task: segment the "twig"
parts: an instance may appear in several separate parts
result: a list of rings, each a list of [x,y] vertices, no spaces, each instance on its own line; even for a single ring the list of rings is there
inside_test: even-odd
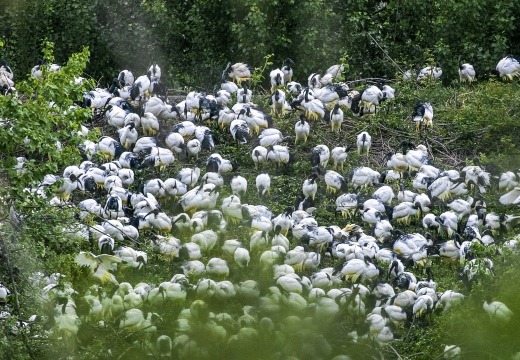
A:
[[[388,343],[385,345],[392,349],[395,354],[396,354],[399,359],[403,359],[400,355],[396,350],[394,347],[393,347]]]
[[[404,74],[404,72],[399,66],[388,54],[379,44],[373,37],[369,32],[368,35],[381,50],[388,58],[397,68],[401,73],[402,74]]]
[[[403,340],[404,341],[406,341],[411,332],[412,329],[416,318],[417,317],[413,316],[412,324],[411,324],[408,332],[406,336]]]

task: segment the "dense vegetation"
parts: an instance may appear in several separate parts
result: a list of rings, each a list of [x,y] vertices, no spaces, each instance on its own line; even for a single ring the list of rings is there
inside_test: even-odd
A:
[[[18,79],[26,77],[29,70],[41,56],[40,50],[43,38],[55,43],[56,62],[65,62],[71,53],[81,51],[82,46],[88,46],[92,56],[85,72],[102,83],[108,83],[119,69],[127,68],[137,73],[144,72],[152,59],[165,67],[166,79],[172,86],[209,87],[220,80],[221,72],[227,62],[244,62],[255,66],[261,63],[265,54],[274,54],[273,61],[277,67],[288,56],[296,62],[296,77],[302,78],[319,69],[324,70],[347,55],[351,71],[347,74],[350,79],[374,77],[393,78],[398,69],[420,68],[433,59],[445,67],[445,85],[456,77],[456,59],[459,54],[475,66],[480,76],[494,67],[499,59],[509,53],[520,54],[518,28],[520,9],[511,1],[471,0],[457,1],[445,0],[424,2],[415,0],[380,2],[376,1],[308,0],[299,1],[287,0],[210,1],[204,0],[188,1],[134,0],[100,1],[12,0],[0,8],[0,33],[5,44],[0,50],[0,57],[10,60]],[[396,62],[390,62],[384,51]]]
[[[311,173],[309,153],[313,146],[323,143],[330,147],[351,145],[362,130],[373,135],[374,146],[368,157],[350,153],[344,172],[362,164],[380,170],[386,167],[385,154],[405,139],[426,145],[437,167],[452,168],[462,160],[470,164],[475,157],[495,172],[518,169],[520,139],[513,133],[519,119],[520,99],[517,82],[505,83],[493,79],[464,87],[457,83],[456,56],[461,52],[481,70],[492,68],[505,53],[518,53],[518,38],[514,22],[520,10],[511,3],[482,1],[420,3],[416,1],[391,2],[383,6],[374,2],[328,1],[302,1],[296,6],[290,1],[236,1],[225,3],[208,1],[178,2],[144,1],[84,2],[77,0],[65,1],[12,1],[0,10],[1,58],[7,58],[15,73],[20,98],[0,96],[0,118],[8,123],[0,128],[0,175],[3,203],[0,209],[0,282],[11,290],[0,321],[0,355],[6,359],[104,359],[159,357],[145,332],[133,333],[120,328],[120,319],[108,318],[103,322],[84,316],[77,336],[58,331],[47,333],[55,327],[52,319],[57,300],[49,301],[42,274],[63,273],[60,285],[71,284],[81,298],[95,282],[73,261],[79,250],[97,252],[97,245],[78,235],[77,208],[72,205],[88,195],[74,192],[71,203],[50,207],[47,199],[29,195],[22,189],[37,185],[47,173],[61,173],[65,166],[81,161],[76,146],[83,140],[76,133],[84,123],[90,128],[89,138],[95,142],[102,135],[114,135],[113,129],[84,109],[67,110],[85,89],[107,83],[121,68],[130,68],[141,75],[153,58],[165,68],[172,87],[209,88],[218,81],[226,61],[244,61],[257,68],[254,101],[268,111],[264,89],[268,72],[288,56],[297,62],[295,78],[305,84],[308,73],[341,61],[348,65],[347,80],[371,77],[401,78],[394,64],[382,53],[376,42],[404,69],[438,61],[444,65],[443,84],[438,81],[391,83],[397,90],[396,100],[384,103],[376,116],[357,118],[348,113],[341,133],[330,133],[330,125],[315,121],[308,144],[290,145],[297,159],[292,165],[268,170],[272,180],[271,196],[260,201],[277,214],[292,205],[305,177]],[[520,277],[517,254],[505,250],[503,255],[495,254],[502,243],[516,235],[514,229],[495,238],[498,245],[474,250],[495,260],[495,276],[483,276],[469,287],[460,280],[461,266],[450,267],[436,258],[430,263],[440,290],[454,289],[467,295],[465,301],[448,312],[436,313],[394,330],[394,342],[381,347],[364,338],[356,342],[348,333],[363,329],[363,320],[344,310],[334,319],[312,318],[313,308],[272,317],[277,327],[276,337],[242,338],[227,344],[201,323],[196,329],[197,341],[216,359],[270,358],[271,350],[281,358],[293,355],[303,359],[331,358],[345,352],[353,358],[442,358],[445,345],[460,345],[463,359],[508,359],[519,351]],[[114,272],[119,282],[158,284],[169,280],[181,264],[160,254],[148,233],[142,235],[138,248],[148,253],[148,264],[141,269],[121,269]],[[222,142],[215,150],[239,164],[238,172],[248,180],[250,188],[242,203],[260,203],[253,185],[258,172],[251,162],[251,145],[236,146],[228,130],[219,130],[212,125]],[[362,223],[358,217],[346,221],[326,209],[336,199],[327,193],[321,181],[316,201],[317,209],[314,214],[320,225]],[[434,129],[418,134],[409,117],[418,99],[430,100],[435,110]],[[271,274],[262,273],[258,262],[243,270],[230,260],[230,279],[233,283],[252,278],[259,282],[262,295],[271,284]],[[489,295],[507,304],[516,316],[507,325],[490,322],[481,305]],[[159,312],[158,330],[174,338],[177,314],[199,297],[193,288],[184,303]],[[42,53],[39,46],[43,43],[43,57],[65,65],[62,72],[48,74],[45,83],[29,77],[30,70]],[[237,319],[250,300],[236,298],[231,301],[207,300],[211,313],[228,313]],[[139,172],[142,181],[157,177],[173,177],[182,167],[194,165],[181,158],[161,173]],[[292,134],[298,115],[293,113],[275,121],[275,126],[285,134]],[[229,228],[224,238],[248,242],[249,232],[243,227]],[[486,196],[489,211],[502,211],[497,202],[500,193],[494,188]],[[415,221],[401,229],[406,232],[423,232],[420,222]],[[43,319],[22,327],[17,320],[26,320],[33,314],[43,315]],[[27,157],[24,173],[15,169],[17,155]],[[74,75],[90,79],[81,88],[74,85]],[[338,259],[324,258],[321,267],[341,264]],[[220,199],[232,193],[227,185],[221,189]],[[203,264],[221,252],[203,255]],[[284,319],[287,314],[300,316],[301,321]],[[174,202],[162,204],[167,211],[173,209]],[[175,121],[161,124],[167,132]],[[423,277],[423,269],[414,266],[413,271]],[[62,143],[61,153],[56,150],[56,140]],[[200,156],[203,160],[212,152],[203,152]],[[417,21],[428,14],[430,21]]]

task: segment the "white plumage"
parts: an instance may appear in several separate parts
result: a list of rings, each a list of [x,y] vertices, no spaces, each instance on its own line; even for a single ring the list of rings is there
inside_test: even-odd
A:
[[[463,64],[461,60],[463,56],[459,55],[458,60],[458,68],[459,78],[461,82],[471,82],[475,81],[476,72],[475,71],[473,65],[466,63]]]
[[[258,192],[259,196],[262,197],[270,193],[270,188],[271,182],[270,178],[268,174],[259,174],[256,178],[256,185]]]
[[[513,80],[514,77],[520,77],[520,63],[517,59],[510,55],[508,55],[499,61],[495,69],[491,72],[501,77],[502,79]]]
[[[356,146],[357,144],[357,149],[359,154],[364,154],[368,155],[371,145],[371,136],[366,132],[361,132],[357,137]]]

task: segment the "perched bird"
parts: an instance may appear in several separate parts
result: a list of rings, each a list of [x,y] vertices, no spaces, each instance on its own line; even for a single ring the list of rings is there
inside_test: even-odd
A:
[[[286,58],[283,62],[281,70],[283,73],[283,79],[285,83],[286,84],[287,84],[292,81],[293,71],[293,70],[291,66],[295,66],[295,64],[290,58]]]
[[[305,121],[305,116],[306,115],[302,114],[300,115],[300,119],[295,125],[295,135],[296,133],[295,141],[295,145],[299,140],[303,140],[304,143],[306,143],[308,137],[310,132],[310,127],[307,121]]]
[[[249,140],[250,137],[249,128],[245,120],[233,120],[231,123],[230,127],[230,131],[233,137],[238,144],[247,144]]]
[[[285,73],[280,69],[275,69],[270,72],[270,75],[271,93],[274,93],[276,89],[277,89],[284,86],[285,82]]]
[[[341,124],[343,123],[344,119],[344,115],[342,110],[341,110],[339,102],[334,105],[334,107],[332,111],[331,109],[330,115],[331,127],[333,132],[335,131],[340,132],[341,130]]]
[[[330,158],[330,152],[329,148],[325,145],[321,144],[323,145],[318,145],[313,148],[311,152],[311,165],[313,168],[321,166],[321,167],[325,168]]]
[[[383,96],[383,100],[387,100],[395,98],[395,89],[391,87],[388,85],[383,85],[382,90]]]
[[[135,81],[130,90],[130,96],[132,100],[147,98],[149,97],[150,92],[149,87],[150,89],[151,82],[149,74],[147,72],[147,75],[143,75],[138,77]]]
[[[491,320],[498,323],[508,323],[513,315],[514,315],[512,311],[502,302],[496,301],[491,302],[491,298],[488,298],[483,305],[484,310],[488,315]]]
[[[118,159],[126,150],[119,141],[118,142],[112,138],[107,136],[103,136],[98,140],[97,147],[97,152],[101,154],[105,159],[110,160],[115,158]]]
[[[325,182],[327,186],[326,191],[328,193],[335,193],[339,190],[346,192],[348,188],[347,189],[347,184],[344,177],[342,176],[338,173],[332,170],[327,170],[325,174]]]
[[[268,161],[270,161],[274,162],[277,166],[281,165],[286,164],[290,161],[291,157],[289,152],[289,148],[286,146],[276,145],[272,145],[267,148],[268,152],[267,153],[267,157]]]
[[[268,153],[268,149],[262,146],[258,146],[253,149],[252,154],[252,159],[255,165],[255,168],[258,168],[258,164],[262,165],[266,164],[268,159],[267,157]]]
[[[243,63],[236,63],[232,65],[229,62],[228,64],[225,71],[229,70],[228,74],[232,79],[232,80],[238,84],[240,84],[244,81],[247,81],[251,79],[251,72],[247,64]]]
[[[195,130],[195,135],[197,139],[198,139],[201,145],[202,149],[208,150],[212,150],[215,146],[217,144],[217,140],[212,130],[205,126],[197,126]]]
[[[256,178],[256,186],[258,191],[259,197],[264,197],[265,195],[270,193],[271,180],[270,179],[269,175],[264,173],[265,174],[259,174]]]
[[[279,89],[275,89],[269,98],[269,102],[268,103],[271,107],[271,115],[279,117],[284,115],[288,107],[286,104],[286,97],[284,91]]]
[[[318,174],[317,173],[313,173],[305,180],[302,186],[302,191],[303,193],[306,198],[310,196],[311,196],[313,200],[314,200],[317,190],[317,186],[316,179],[318,178]]]
[[[433,109],[429,101],[423,102],[419,101],[416,105],[412,114],[412,119],[416,124],[416,130],[419,131],[421,124],[428,127],[433,128]]]
[[[117,283],[115,276],[108,271],[113,271],[117,269],[117,265],[123,262],[123,260],[116,256],[105,254],[95,255],[89,252],[82,251],[76,256],[75,261],[78,265],[87,267],[91,270],[91,275],[97,279],[103,284],[107,282]]]
[[[361,95],[361,99],[367,109],[367,113],[375,112],[379,104],[384,98],[383,92],[376,86],[372,85],[367,88],[363,91]]]
[[[371,145],[371,136],[366,132],[361,132],[357,137],[357,142],[356,142],[358,154],[364,154],[368,155]]]
[[[324,74],[328,74],[332,75],[332,79],[335,80],[339,80],[341,77],[344,70],[344,65],[340,64],[335,64],[337,65],[333,65],[326,70]]]
[[[123,146],[124,148],[129,149],[134,145],[137,140],[138,136],[137,130],[135,128],[135,123],[132,122],[120,129],[118,129],[118,131],[120,142]]]
[[[1,64],[0,69],[0,78],[4,78],[2,79],[0,79],[0,84],[2,84],[2,81],[5,81],[5,79],[13,80],[13,73],[8,63],[4,58],[0,63]]]
[[[302,89],[302,88],[301,84],[293,81],[289,81],[291,82],[286,82],[286,89],[287,93],[292,95],[301,93]]]
[[[475,78],[476,74],[473,65],[466,63],[463,64],[461,60],[462,60],[462,55],[458,55],[458,65],[459,69],[458,70],[460,81],[461,82],[471,82],[475,81]]]
[[[135,78],[133,73],[129,70],[127,70],[125,69],[120,72],[117,79],[121,85],[122,86],[132,86],[134,82]]]
[[[511,55],[508,55],[499,61],[495,69],[491,69],[490,73],[498,76],[503,79],[508,80],[513,80],[514,77],[520,77],[520,62],[516,58]]]
[[[354,145],[350,145],[346,147],[335,147],[331,152],[331,156],[333,163],[333,168],[335,171],[338,165],[339,165],[342,172],[343,170],[343,166],[348,156],[348,152],[353,149]]]
[[[10,293],[10,291],[2,284],[0,284],[0,304],[2,304],[2,305],[6,303],[7,297]]]
[[[422,80],[430,78],[437,79],[438,77],[439,79],[442,74],[442,70],[441,66],[439,62],[438,63],[437,61],[435,66],[428,66],[420,70],[417,76],[417,80]]]
[[[247,191],[247,181],[244,177],[240,176],[234,176],[232,179],[230,184],[231,188],[233,194],[238,196],[242,199],[244,197]]]
[[[252,102],[252,91],[248,89],[246,81],[241,84],[243,88],[238,89],[236,93],[237,95],[237,103],[242,103],[247,104]]]
[[[147,72],[149,75],[150,81],[160,81],[161,77],[161,69],[154,61],[153,63],[149,68]]]

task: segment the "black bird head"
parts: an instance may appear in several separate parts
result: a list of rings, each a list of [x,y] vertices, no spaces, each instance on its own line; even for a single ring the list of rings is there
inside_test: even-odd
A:
[[[283,65],[290,69],[290,65],[295,66],[295,63],[291,60],[293,59],[287,58],[283,61]]]

